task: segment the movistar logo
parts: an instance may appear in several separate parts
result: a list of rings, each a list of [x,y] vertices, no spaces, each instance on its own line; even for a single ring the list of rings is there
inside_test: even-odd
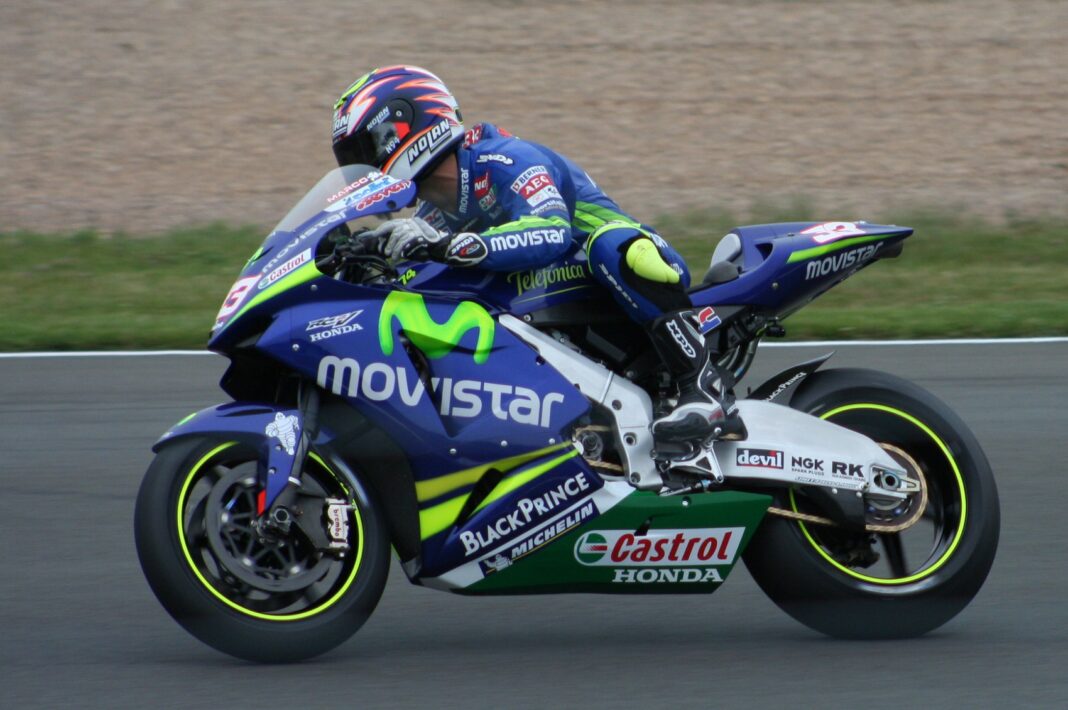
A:
[[[495,322],[487,311],[476,303],[467,301],[460,303],[445,323],[439,324],[432,319],[421,294],[394,290],[384,301],[379,320],[379,334],[381,349],[386,356],[394,352],[394,319],[399,323],[400,328],[414,345],[428,357],[432,359],[441,358],[454,350],[469,330],[477,329],[478,335],[473,357],[475,363],[482,364],[488,359],[494,340]]]

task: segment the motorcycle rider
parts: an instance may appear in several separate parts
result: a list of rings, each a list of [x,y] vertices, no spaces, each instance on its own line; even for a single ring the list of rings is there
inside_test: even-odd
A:
[[[652,423],[654,438],[664,441],[690,441],[710,437],[744,439],[745,428],[710,359],[704,335],[720,322],[705,308],[704,320],[696,313],[686,293],[690,275],[681,256],[653,230],[624,213],[577,164],[543,146],[519,139],[487,122],[465,129],[457,101],[437,76],[419,67],[394,66],[372,70],[352,84],[334,105],[333,149],[339,165],[367,164],[396,178],[414,180],[420,200],[414,217],[388,220],[371,233],[383,239],[385,255],[393,259],[435,260],[451,266],[507,272],[539,268],[565,255],[575,243],[584,244],[589,270],[629,316],[644,328],[680,389],[676,408]]]

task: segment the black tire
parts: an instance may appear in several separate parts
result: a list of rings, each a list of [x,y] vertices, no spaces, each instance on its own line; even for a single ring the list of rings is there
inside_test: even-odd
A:
[[[248,524],[254,516],[256,452],[249,446],[211,436],[179,440],[160,451],[148,470],[140,488],[135,511],[135,540],[142,569],[155,595],[173,618],[195,637],[223,653],[258,662],[289,662],[310,658],[336,647],[357,631],[373,611],[383,591],[389,564],[389,539],[378,505],[352,474],[342,475],[343,467],[311,453],[304,468],[302,493],[308,524],[325,525],[323,498],[346,498],[352,507],[347,513],[350,549],[342,558],[319,553],[297,527],[276,545],[259,543]],[[247,568],[241,568],[240,558],[248,559]]]
[[[936,397],[910,382],[883,372],[855,369],[838,369],[814,373],[798,388],[789,406],[816,415],[904,451],[918,464],[930,494],[916,525],[902,532],[870,535],[768,515],[744,554],[745,564],[761,588],[780,608],[805,625],[833,637],[856,639],[914,638],[942,625],[963,609],[979,591],[993,563],[999,535],[999,505],[993,475],[977,440],[960,418]],[[775,504],[802,512],[819,513],[801,490],[779,492]],[[863,551],[879,552],[881,558],[875,563]]]

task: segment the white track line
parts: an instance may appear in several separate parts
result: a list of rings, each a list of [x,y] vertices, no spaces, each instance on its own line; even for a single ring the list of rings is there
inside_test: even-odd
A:
[[[1039,337],[1035,338],[976,339],[912,340],[852,340],[842,341],[762,342],[761,347],[774,348],[870,347],[905,346],[998,345],[1068,343],[1068,337]],[[218,355],[206,350],[148,350],[146,351],[69,351],[0,353],[0,359],[60,358],[121,357],[190,356]]]

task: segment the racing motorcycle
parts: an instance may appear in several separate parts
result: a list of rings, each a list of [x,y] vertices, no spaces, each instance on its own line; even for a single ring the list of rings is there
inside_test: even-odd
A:
[[[743,440],[673,444],[653,440],[649,423],[674,404],[671,383],[645,334],[619,311],[590,275],[580,248],[544,268],[512,273],[451,269],[432,262],[388,263],[367,235],[366,225],[413,202],[416,188],[362,165],[332,170],[293,208],[248,261],[218,313],[208,347],[230,359],[220,386],[233,400],[190,415],[161,436],[137,497],[135,524],[137,552],[148,583],[166,610],[200,641],[238,658],[274,662],[309,658],[341,644],[368,619],[383,592],[392,548],[411,583],[469,595],[533,593],[713,593],[741,558],[768,597],[801,623],[836,638],[910,638],[940,626],[964,608],[979,590],[993,562],[999,531],[999,503],[990,467],[972,432],[947,406],[918,386],[889,374],[862,369],[819,369],[830,355],[798,364],[764,382],[736,402],[749,435]],[[854,222],[768,224],[735,228],[717,243],[706,276],[689,293],[726,382],[742,381],[762,338],[783,335],[782,319],[863,267],[900,253],[910,228]]]

